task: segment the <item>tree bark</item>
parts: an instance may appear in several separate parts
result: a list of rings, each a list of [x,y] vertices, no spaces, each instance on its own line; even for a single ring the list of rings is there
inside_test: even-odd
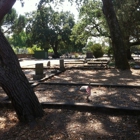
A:
[[[54,56],[52,57],[57,58],[59,58],[58,49],[58,41],[54,41],[56,42],[52,45],[54,47],[52,47],[54,52]]]
[[[16,1],[17,0],[0,0],[0,22],[3,18],[9,11],[12,7]]]
[[[105,15],[110,31],[110,32],[113,46],[115,62],[115,67],[118,69],[123,69],[121,70],[130,69],[129,63],[128,63],[126,50],[121,31],[116,15],[113,7],[112,0],[102,0],[103,4],[103,11]]]
[[[17,56],[14,53],[12,49],[1,31],[0,34],[0,83],[2,87],[6,93],[10,98],[17,114],[20,121],[33,121],[35,118],[44,116],[43,115],[43,111],[39,102],[35,94],[28,81],[19,64]]]
[[[131,48],[129,40],[129,36],[124,35],[124,41],[126,48],[127,58],[128,60],[132,60],[133,58],[131,57],[131,53],[130,46]]]
[[[17,114],[19,120],[22,121],[26,121],[31,122],[35,120],[35,118],[44,116],[43,115],[43,111],[41,106],[35,94],[26,77],[21,68],[17,57],[7,40],[1,31],[0,32],[0,84],[4,90],[11,100]],[[15,0],[0,0],[0,11],[3,11],[6,6],[10,8],[12,7],[12,4],[14,4]],[[0,15],[0,21],[1,21],[3,17],[2,13],[3,14],[6,12],[1,12]],[[9,11],[7,7],[6,11]],[[4,4],[5,2],[5,6]]]

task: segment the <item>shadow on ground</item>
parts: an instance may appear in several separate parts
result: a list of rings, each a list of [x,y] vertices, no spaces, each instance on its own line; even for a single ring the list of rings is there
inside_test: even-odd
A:
[[[66,110],[56,109],[58,110],[50,109],[45,109],[45,113],[44,117],[40,120],[37,121],[37,125],[34,129],[30,129],[30,126],[21,124],[16,120],[14,112],[3,110],[7,113],[0,111],[1,118],[3,118],[2,122],[1,120],[1,125],[2,125],[0,131],[0,135],[1,139],[6,140],[13,140],[18,139],[22,140],[26,139],[37,140],[56,140],[60,139],[65,140],[65,139],[70,140],[90,140],[94,139],[101,140],[115,140],[122,139],[133,140],[131,139],[139,140],[140,136],[139,129],[139,127],[137,123],[137,117],[127,116],[115,116],[111,115],[111,116],[103,114],[95,113],[81,112]]]
[[[45,113],[43,118],[41,120],[37,120],[37,125],[33,130],[27,125],[19,123],[17,119],[14,111],[6,109],[2,109],[0,112],[0,138],[3,140],[25,140],[29,139],[34,140],[87,140],[91,140],[95,139],[100,140],[133,140],[131,139],[139,140],[140,136],[138,120],[139,116],[130,116],[126,115],[120,116],[101,114],[103,113],[85,112],[75,111],[64,109],[44,109]],[[88,73],[85,71],[66,71],[60,75],[52,78],[48,81],[53,82],[89,82],[116,83],[120,84],[123,82],[129,84],[135,80],[138,84],[140,76],[133,74],[128,72],[127,77],[125,72],[121,72],[114,70],[115,71],[109,74],[112,76],[107,76],[107,72],[104,70],[100,71],[94,71],[94,73]],[[139,95],[139,89],[113,88],[95,87],[97,88],[92,88],[93,98],[92,103],[96,104],[100,104],[107,105],[105,104],[114,105],[127,105],[135,107],[139,107],[140,96]],[[37,93],[40,99],[43,100],[44,98],[48,101],[65,101],[82,102],[86,102],[85,97],[85,93],[81,93],[79,90],[80,86],[56,86],[45,85],[41,84],[34,89]]]

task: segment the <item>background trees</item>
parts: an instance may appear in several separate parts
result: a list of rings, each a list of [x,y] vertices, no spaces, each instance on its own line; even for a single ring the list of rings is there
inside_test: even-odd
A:
[[[82,21],[83,24],[81,24],[81,27],[87,36],[88,33],[88,37],[100,37],[104,36],[105,37],[109,37],[108,28],[102,11],[102,5],[101,1],[91,1],[83,5],[80,9],[79,15],[80,21]]]
[[[35,19],[30,22],[27,27],[27,33],[29,33],[31,34],[30,38],[32,43],[40,46],[44,49],[47,50],[51,47],[53,49],[55,58],[59,57],[58,51],[59,51],[66,46],[68,47],[72,43],[70,39],[71,31],[75,23],[74,21],[74,17],[71,13],[67,12],[57,12],[52,9],[52,7],[41,7],[38,11],[34,13],[34,15]]]
[[[139,24],[136,19],[139,19],[135,17],[139,11],[138,8],[138,1],[134,1],[136,2],[134,4],[131,0],[129,1],[113,1],[113,4],[108,7],[109,8],[113,10],[113,6],[115,9],[116,13],[105,13],[105,11],[104,9],[102,13],[102,4],[106,9],[107,5],[107,4],[111,3],[111,1],[107,1],[102,3],[100,1],[94,1],[92,2],[90,1],[84,4],[83,5],[80,10],[80,20],[79,26],[82,32],[81,32],[80,36],[82,36],[82,35],[87,38],[91,37],[90,38],[95,36],[97,39],[98,35],[99,37],[103,36],[111,38],[112,42],[112,45],[110,46],[114,46],[113,40],[111,32],[111,26],[113,29],[113,24],[110,25],[110,27],[108,26],[110,22],[113,21],[113,18],[111,18],[116,16],[116,21],[113,23],[116,24],[116,25],[112,31],[114,30],[114,33],[117,37],[117,31],[121,32],[120,33],[123,44],[123,47],[121,48],[115,43],[117,47],[114,49],[115,61],[116,68],[122,68],[118,65],[120,64],[117,62],[119,59],[118,60],[119,56],[121,61],[122,58],[119,55],[120,55],[122,51],[124,54],[127,53],[127,58],[129,59],[131,58],[130,51],[130,46],[135,44],[135,41],[136,39],[138,44],[138,33],[137,36],[137,40],[134,34],[136,34],[136,28]],[[128,68],[127,59],[122,59],[124,60],[126,65],[126,69]],[[104,18],[103,13],[107,14],[106,15]],[[115,32],[115,30],[118,26],[120,28],[116,30]],[[129,11],[134,11],[132,10],[136,11],[134,13]],[[135,14],[132,16],[131,17],[132,14],[131,13]],[[107,20],[108,25],[106,23]],[[119,51],[118,52],[118,53],[115,52]],[[128,14],[123,14],[126,13]],[[128,21],[130,20],[131,22]],[[109,32],[110,29],[110,34]],[[131,19],[132,17],[132,21]],[[105,20],[106,18],[106,22]]]
[[[102,37],[108,37],[109,35],[108,30],[107,32],[107,27],[106,22],[104,16],[102,12],[102,3],[99,1],[90,1],[82,5],[79,10],[79,18],[78,23],[74,26],[71,38],[77,43],[80,43],[84,45],[84,47],[85,47],[89,40],[93,40],[93,42],[99,38]]]
[[[130,59],[131,59],[131,51],[130,53],[131,46],[135,45],[139,45],[140,43],[140,33],[139,35],[140,29],[140,20],[139,16],[140,12],[139,8],[140,4],[139,6],[139,1],[137,0],[136,1],[130,0],[126,0],[128,1],[124,0],[125,1],[118,0],[119,1],[115,0],[113,4],[114,4],[115,10],[119,23],[119,24],[121,28],[124,42],[126,46],[127,52],[127,58]]]

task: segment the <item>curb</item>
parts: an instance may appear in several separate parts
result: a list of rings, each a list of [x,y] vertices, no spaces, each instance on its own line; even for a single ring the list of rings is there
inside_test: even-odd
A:
[[[105,105],[95,105],[88,103],[84,103],[68,102],[42,102],[41,105],[43,109],[49,108],[50,109],[66,109],[78,111],[84,112],[101,113],[111,115],[125,115],[136,116],[140,115],[140,109],[133,108],[127,107],[120,107]],[[9,101],[5,102],[0,102],[0,108],[4,108],[13,109],[12,103]]]
[[[110,84],[96,83],[90,83],[90,86],[97,87],[107,87],[111,88],[115,87],[122,88],[140,88],[140,86],[138,85],[124,85],[114,84]],[[61,85],[74,86],[78,86],[89,85],[89,83],[63,83],[49,82],[39,82],[39,84],[54,85]]]

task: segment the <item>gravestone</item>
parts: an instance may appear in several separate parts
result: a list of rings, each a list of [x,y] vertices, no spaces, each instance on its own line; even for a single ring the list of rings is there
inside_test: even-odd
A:
[[[87,52],[86,54],[86,58],[93,58],[93,53],[91,52]]]
[[[44,73],[43,75],[43,63],[38,63],[36,64],[35,65],[35,75],[33,75],[33,80],[38,80],[42,79],[45,75]]]
[[[64,63],[64,59],[60,59],[60,71],[65,71]]]

